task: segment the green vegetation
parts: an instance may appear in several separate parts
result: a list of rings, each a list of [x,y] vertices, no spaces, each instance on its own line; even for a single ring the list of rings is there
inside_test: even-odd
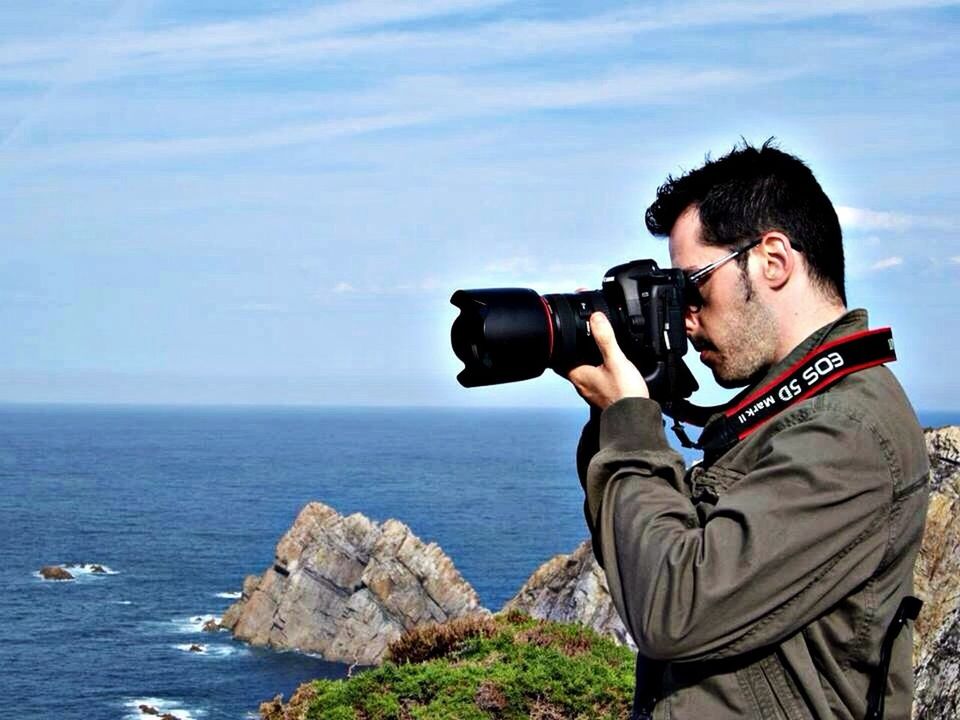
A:
[[[509,613],[491,618],[463,619],[410,632],[390,647],[390,661],[346,680],[318,680],[301,687],[285,707],[276,701],[261,706],[262,716],[268,720],[509,720],[527,718],[538,720],[626,720],[629,716],[633,679],[633,657],[630,651],[582,626],[539,621],[520,613]]]

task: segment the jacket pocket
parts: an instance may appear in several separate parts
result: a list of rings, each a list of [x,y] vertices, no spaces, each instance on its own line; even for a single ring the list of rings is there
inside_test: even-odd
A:
[[[737,672],[737,676],[743,691],[747,696],[753,706],[758,720],[810,720],[812,717],[794,684],[788,676],[780,660],[778,653],[774,652]]]
[[[744,477],[744,473],[721,466],[713,466],[708,469],[691,476],[691,499],[695,504],[702,503],[707,503],[711,505],[716,505],[723,493]]]

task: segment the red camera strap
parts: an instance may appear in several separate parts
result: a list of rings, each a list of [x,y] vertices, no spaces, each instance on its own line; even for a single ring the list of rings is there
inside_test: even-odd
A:
[[[710,450],[727,447],[746,437],[774,416],[794,404],[823,391],[841,379],[855,372],[896,360],[891,328],[879,328],[850,335],[820,346],[796,362],[773,381],[754,391],[724,412],[724,418],[713,422],[705,429],[698,446]]]

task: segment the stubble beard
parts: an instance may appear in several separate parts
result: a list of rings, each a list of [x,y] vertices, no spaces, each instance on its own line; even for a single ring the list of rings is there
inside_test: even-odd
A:
[[[777,323],[773,311],[759,298],[747,276],[741,273],[745,299],[738,311],[732,314],[723,339],[717,338],[715,355],[716,359],[711,368],[716,382],[723,388],[734,388],[748,385],[769,368],[775,357],[777,337]]]

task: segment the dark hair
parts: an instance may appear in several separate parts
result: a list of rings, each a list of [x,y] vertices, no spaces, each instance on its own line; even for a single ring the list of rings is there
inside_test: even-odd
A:
[[[662,236],[668,235],[679,216],[691,205],[698,207],[702,230],[702,242],[709,245],[734,246],[746,239],[753,239],[771,230],[777,230],[787,235],[795,247],[803,252],[811,277],[822,290],[846,303],[844,283],[844,260],[841,229],[835,209],[809,168],[801,159],[775,148],[772,137],[757,149],[745,141],[715,161],[707,157],[704,165],[677,178],[670,176],[658,190],[656,200],[646,211],[646,225],[652,234]]]

